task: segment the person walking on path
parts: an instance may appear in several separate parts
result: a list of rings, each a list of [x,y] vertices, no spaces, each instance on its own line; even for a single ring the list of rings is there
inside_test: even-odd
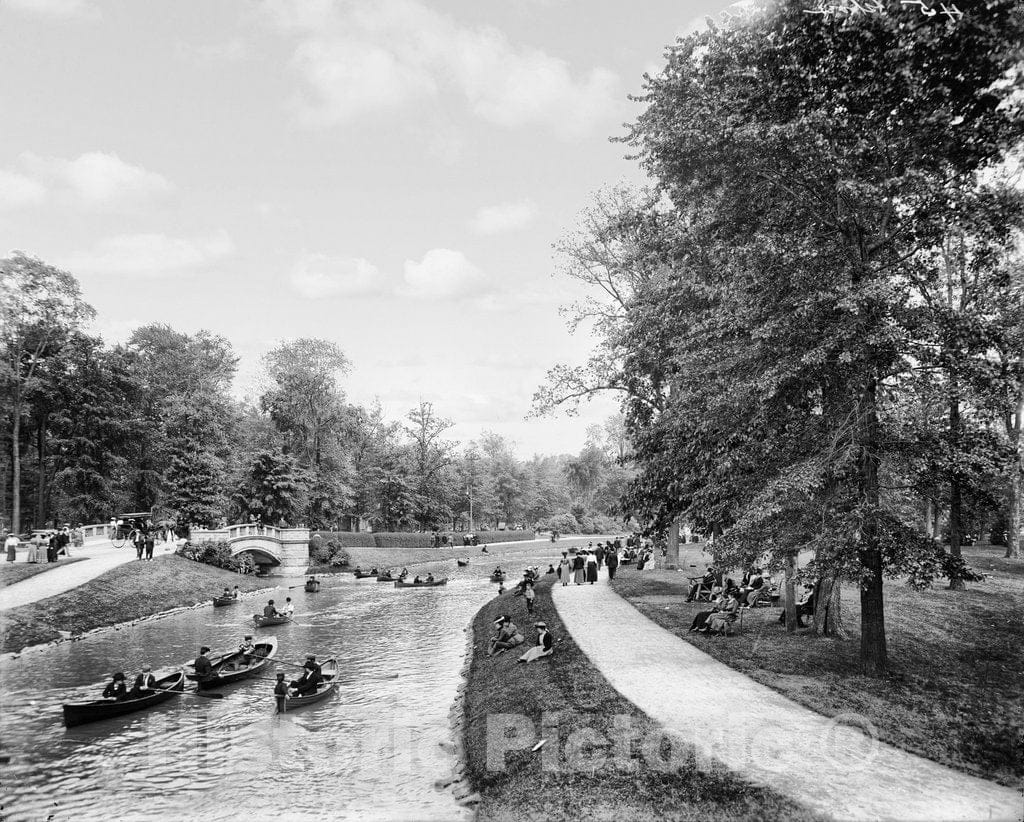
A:
[[[154,549],[154,537],[152,533],[147,533],[144,540],[145,558],[148,561],[152,561]]]
[[[598,567],[596,555],[589,551],[586,558],[586,572],[587,580],[590,584],[594,584],[598,578]]]
[[[605,562],[607,568],[609,580],[613,580],[619,563],[617,551],[616,552],[613,547],[606,555]]]
[[[574,583],[577,585],[582,585],[585,580],[585,559],[583,555],[584,552],[578,552],[573,559]]]
[[[558,573],[562,586],[567,586],[569,583],[572,570],[572,563],[568,557],[568,552],[564,551],[562,553],[562,558],[559,562]]]

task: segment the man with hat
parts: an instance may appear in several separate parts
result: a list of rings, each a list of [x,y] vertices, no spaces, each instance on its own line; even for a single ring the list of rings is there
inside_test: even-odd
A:
[[[145,664],[142,668],[142,672],[136,676],[131,691],[131,697],[141,696],[143,692],[155,690],[156,684],[156,679],[152,672],[151,665]]]
[[[289,691],[289,685],[285,680],[285,673],[279,669],[276,674],[276,682],[274,688],[274,693],[276,701],[278,714],[286,711],[286,703],[290,696]]]
[[[488,656],[499,654],[522,643],[525,639],[508,615],[503,615],[493,623],[497,630],[496,636],[491,638],[489,645]]]
[[[201,647],[199,656],[195,660],[193,664],[198,687],[201,688],[203,683],[211,679],[215,676],[212,665],[207,655],[211,649],[205,645]]]
[[[103,698],[113,698],[118,701],[124,701],[127,697],[127,692],[125,682],[125,674],[122,672],[118,672],[113,675],[112,681],[108,683],[103,692]]]
[[[535,623],[538,634],[537,644],[531,648],[519,658],[519,662],[530,662],[545,656],[551,655],[553,648],[553,639],[548,630],[545,622],[540,621]]]
[[[289,687],[295,689],[295,696],[301,696],[315,692],[318,685],[322,680],[322,673],[320,665],[316,663],[314,655],[307,655],[305,664],[303,665],[304,671],[301,677],[297,680],[291,682]]]

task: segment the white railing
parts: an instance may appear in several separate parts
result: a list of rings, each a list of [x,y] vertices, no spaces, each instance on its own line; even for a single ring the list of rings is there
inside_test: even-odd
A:
[[[277,527],[256,523],[247,523],[228,526],[227,531],[229,539],[235,539],[243,537],[256,536],[261,536],[281,540],[281,529]]]

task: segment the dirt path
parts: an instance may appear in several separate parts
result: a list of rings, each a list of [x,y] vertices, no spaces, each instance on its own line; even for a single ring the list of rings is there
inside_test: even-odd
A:
[[[1019,820],[1024,818],[1024,796],[1021,792],[956,771],[878,741],[857,715],[847,715],[849,722],[862,724],[860,729],[817,714],[718,662],[649,620],[610,589],[603,571],[598,584],[552,588],[554,604],[573,639],[613,687],[671,734],[695,746],[699,756],[715,760],[755,783],[768,786],[815,810],[845,820]]]

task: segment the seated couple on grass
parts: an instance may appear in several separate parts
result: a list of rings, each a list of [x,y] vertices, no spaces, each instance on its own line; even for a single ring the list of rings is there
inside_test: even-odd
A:
[[[731,625],[735,622],[739,614],[740,602],[737,590],[731,590],[726,594],[721,594],[711,603],[713,609],[697,613],[690,627],[689,632],[716,633],[723,635],[727,634]]]
[[[503,615],[493,622],[497,634],[489,640],[488,656],[502,653],[507,650],[523,643],[525,639],[508,615]]]

